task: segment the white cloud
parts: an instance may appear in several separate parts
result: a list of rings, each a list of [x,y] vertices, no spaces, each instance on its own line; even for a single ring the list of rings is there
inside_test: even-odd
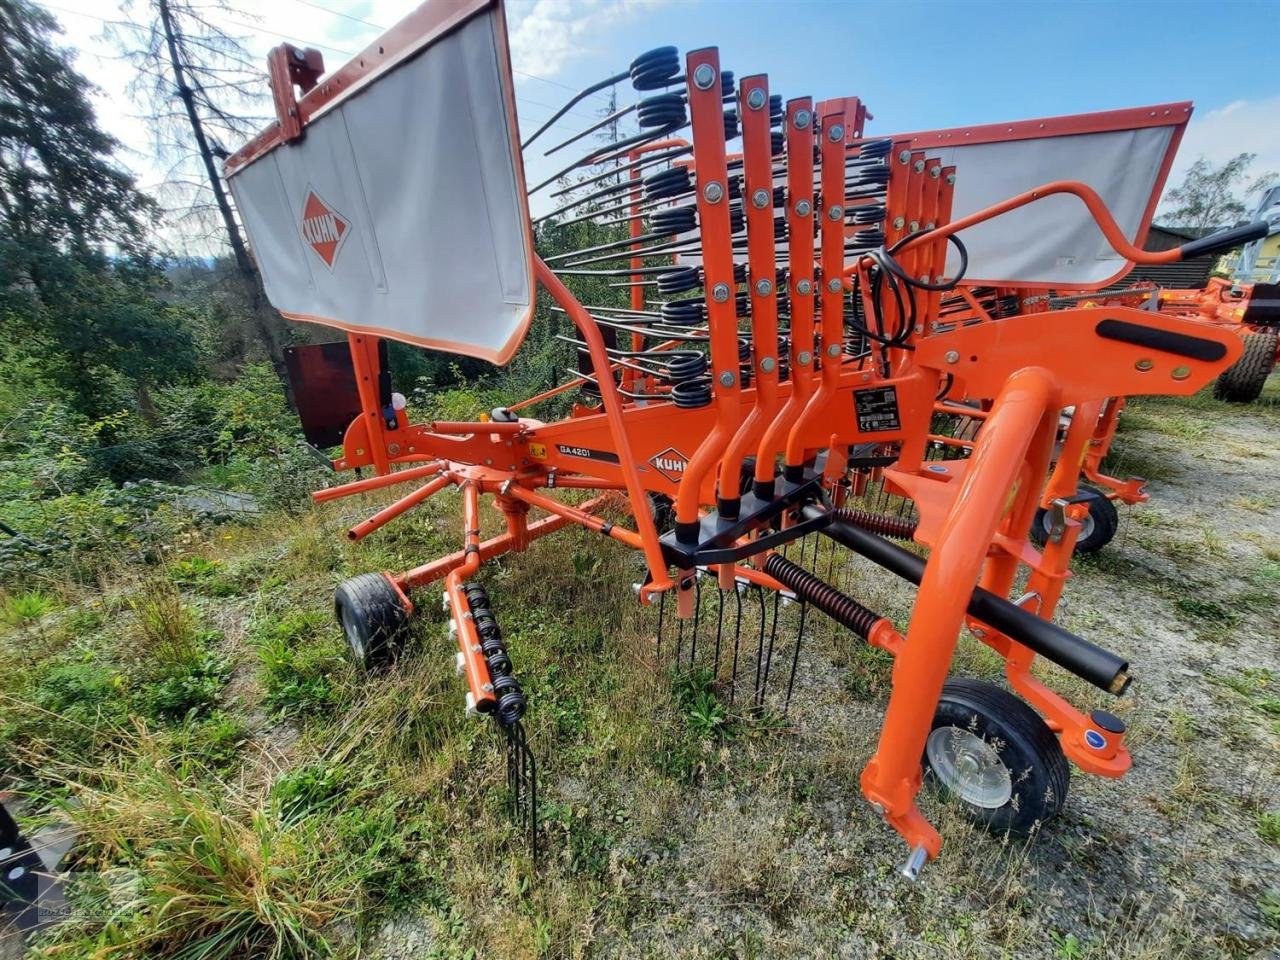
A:
[[[662,4],[665,0],[514,0],[507,6],[513,67],[541,77],[555,76],[567,62],[614,46],[605,41],[604,32]]]
[[[1271,98],[1256,100],[1238,100],[1216,109],[1195,111],[1185,133],[1168,180],[1169,187],[1179,185],[1188,168],[1201,156],[1215,164],[1220,164],[1243,152],[1255,153],[1257,157],[1250,171],[1252,177],[1272,172],[1280,178],[1280,95]]]

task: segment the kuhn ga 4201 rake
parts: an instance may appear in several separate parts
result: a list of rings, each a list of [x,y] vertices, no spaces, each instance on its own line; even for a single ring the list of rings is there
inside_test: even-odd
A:
[[[502,7],[493,0],[431,0],[350,63],[325,77],[318,52],[281,46],[268,59],[278,120],[225,164],[272,302],[286,317],[346,330],[349,356],[322,345],[294,351],[304,423],[318,396],[330,416],[351,383],[352,408],[339,425],[311,417],[311,438],[342,446],[335,469],[372,468],[376,475],[316,493],[320,501],[412,483],[417,489],[349,530],[359,540],[448,486],[461,490],[463,535],[459,551],[401,574],[363,574],[338,587],[336,608],[353,650],[368,665],[388,660],[404,638],[416,590],[443,579],[469,709],[511,732],[517,787],[532,770],[519,723],[527,705],[491,600],[475,579],[485,562],[575,523],[643,554],[648,576],[637,592],[695,642],[698,619],[756,617],[758,646],[742,656],[756,675],[779,658],[766,591],[812,606],[897,659],[878,748],[861,775],[862,793],[909,845],[908,877],[939,852],[942,839],[914,803],[927,767],[976,820],[996,830],[1029,830],[1062,807],[1070,761],[1088,773],[1117,778],[1130,766],[1122,722],[1107,712],[1082,713],[1031,674],[1040,655],[1114,695],[1129,685],[1128,662],[1052,623],[1085,506],[1075,492],[1086,427],[1071,434],[1046,487],[1063,407],[1096,411],[1108,396],[1194,393],[1240,356],[1240,339],[1225,327],[1124,307],[1062,309],[1048,314],[985,309],[990,289],[1102,287],[1135,263],[1175,260],[1258,236],[1257,226],[1157,254],[1139,248],[1191,106],[1184,103],[1095,115],[867,138],[867,109],[857,98],[781,100],[762,73],[735,80],[713,49],[654,49],[578,96],[524,142],[527,151],[586,93],[630,81],[639,134],[588,152],[533,191],[586,167],[550,218],[627,225],[624,238],[543,261],[535,254]],[[411,423],[389,380],[386,339],[506,363],[529,327],[539,286],[572,323],[582,363],[567,383],[480,422]],[[801,565],[809,543],[856,553],[919,587],[906,632]],[[928,457],[936,402],[980,401],[983,425],[961,460]],[[1009,691],[947,675],[964,626],[1005,659]],[[630,293],[630,306],[583,306],[562,278],[587,274],[613,278]],[[871,480],[914,505],[910,522],[850,505]],[[547,423],[515,411],[565,391],[580,390],[573,417]],[[491,496],[507,530],[481,540],[481,500]],[[1043,551],[1027,541],[1039,508],[1052,516]],[[600,516],[622,493],[632,509],[631,527]],[[716,669],[738,664],[716,633]],[[1022,567],[1028,568],[1024,595],[1007,600]],[[890,541],[912,538],[925,556]],[[558,500],[554,490],[598,492]]]

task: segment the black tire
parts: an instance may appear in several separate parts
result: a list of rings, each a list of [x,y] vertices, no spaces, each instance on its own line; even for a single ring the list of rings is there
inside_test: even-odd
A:
[[[354,577],[341,583],[335,593],[335,612],[356,662],[366,670],[374,670],[393,662],[404,646],[408,635],[409,614],[399,593],[385,574],[369,573]]]
[[[1028,835],[1058,814],[1066,800],[1071,770],[1054,733],[1034,710],[1011,693],[987,683],[967,678],[956,678],[945,683],[923,759],[927,780],[943,795],[953,798],[972,822],[995,834]],[[968,772],[969,782],[958,780]],[[1007,798],[1000,803],[1007,785]]]
[[[1115,504],[1100,491],[1090,486],[1083,485],[1079,487],[1079,494],[1088,496],[1088,513],[1074,548],[1074,554],[1091,554],[1100,551],[1114,538],[1119,526],[1119,515]],[[1051,515],[1047,509],[1039,508],[1036,513],[1030,532],[1031,539],[1042,548],[1048,540],[1052,524]]]
[[[1215,398],[1234,403],[1251,403],[1260,396],[1265,384],[1275,365],[1277,346],[1277,334],[1271,330],[1243,335],[1244,351],[1241,357],[1217,378],[1213,390]]]

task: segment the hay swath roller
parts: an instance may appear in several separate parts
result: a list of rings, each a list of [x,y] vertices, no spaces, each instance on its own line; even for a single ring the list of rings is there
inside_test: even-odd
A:
[[[1246,231],[1154,255],[1138,248],[1191,106],[1187,104],[896,137],[866,136],[867,108],[856,98],[782,100],[762,73],[735,79],[714,49],[649,51],[582,94],[524,140],[523,148],[580,154],[532,192],[560,185],[547,230],[582,218],[616,228],[616,238],[543,261],[535,254],[502,7],[492,0],[432,0],[345,66],[326,75],[318,52],[280,46],[269,57],[278,121],[227,162],[226,171],[273,303],[288,318],[346,330],[349,361],[316,347],[304,366],[348,382],[335,401],[351,413],[335,469],[373,468],[375,475],[316,493],[320,501],[413,483],[413,491],[349,530],[359,540],[447,487],[462,493],[462,536],[458,551],[402,573],[361,575],[339,586],[336,607],[353,651],[370,666],[394,657],[421,588],[443,580],[469,710],[508,730],[517,783],[532,775],[521,723],[527,704],[491,600],[476,578],[484,563],[573,523],[641,553],[648,573],[637,594],[694,644],[716,608],[715,667],[734,686],[741,663],[753,669],[753,702],[762,705],[771,662],[797,663],[799,646],[775,649],[779,596],[814,607],[897,659],[878,749],[862,775],[862,793],[909,844],[908,877],[939,852],[942,839],[914,803],[926,766],[976,820],[996,830],[1033,830],[1064,803],[1069,760],[1088,773],[1118,778],[1130,766],[1122,722],[1106,712],[1082,713],[1030,672],[1039,655],[1116,695],[1129,684],[1128,662],[1051,622],[1086,507],[1075,496],[1076,471],[1062,469],[1046,488],[1061,410],[1139,393],[1192,394],[1240,355],[1240,339],[1220,327],[1120,306],[991,314],[972,287],[1101,286],[1132,263],[1165,260],[1237,242]],[[480,422],[411,423],[389,380],[387,339],[505,363],[529,326],[539,288],[570,323],[579,361],[563,384]],[[820,541],[861,556],[920,587],[906,632],[804,566],[805,548]],[[636,136],[588,149],[581,133],[551,141],[579,97],[618,83],[635,89]],[[931,422],[939,401],[984,400],[983,425],[962,460],[930,459]],[[954,647],[965,624],[1004,659],[1012,691],[948,676]],[[914,521],[862,511],[845,500],[869,474],[914,505]],[[630,295],[614,304],[581,304],[565,282],[584,275],[610,278]],[[533,404],[577,390],[574,416],[548,423],[528,415]],[[1028,529],[1045,496],[1055,522],[1043,551],[1028,543]],[[481,540],[480,503],[489,497],[505,519],[504,533]],[[745,621],[758,637],[750,652],[725,636]],[[625,501],[634,524],[611,523],[601,511]],[[1021,568],[1029,572],[1024,596],[1008,599]],[[927,558],[891,542],[896,536],[927,548]],[[337,435],[332,414],[315,434]]]

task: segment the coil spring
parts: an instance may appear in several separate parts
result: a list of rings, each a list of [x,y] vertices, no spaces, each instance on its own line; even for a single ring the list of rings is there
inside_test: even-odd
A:
[[[650,50],[636,57],[630,64],[629,72],[633,87],[639,91],[658,89],[668,86],[680,75],[680,61],[678,49],[673,46],[665,46]]]
[[[854,173],[852,186],[879,185],[887,184],[890,177],[890,169],[887,164],[880,163],[859,168]]]
[[[638,125],[643,128],[665,127],[671,125],[681,125],[688,121],[683,94],[666,93],[642,99],[639,103],[636,112]]]
[[[642,181],[644,196],[646,200],[654,200],[665,199],[681,195],[692,189],[692,184],[688,169],[684,167],[674,167],[645,177]]]
[[[721,90],[723,98],[728,98],[733,96],[735,87],[735,79],[734,72],[730,70],[722,70],[721,75]]]
[[[769,111],[771,124],[777,124],[782,122],[784,118],[783,99],[780,94],[775,94],[770,96],[769,101]]]
[[[770,135],[771,155],[775,157],[782,155],[785,149],[785,137],[783,132],[779,131],[771,131]]]
[[[691,266],[672,268],[656,275],[656,283],[658,292],[665,295],[670,295],[682,293],[698,288],[701,284],[699,268]]]
[[[735,139],[740,135],[739,120],[736,109],[724,110],[724,134],[726,141]]]
[[[660,313],[664,322],[679,325],[693,325],[704,322],[706,318],[706,309],[702,298],[687,298],[663,303],[660,308]]]
[[[740,201],[735,201],[729,206],[731,233],[736,234],[745,231],[745,215],[743,207]]]
[[[881,223],[884,219],[886,211],[884,205],[872,203],[852,208],[846,220],[850,225],[868,225]]]
[[[857,601],[781,555],[774,553],[769,556],[764,565],[765,573],[775,578],[804,601],[810,603],[864,640],[868,637],[872,628],[881,617]]]
[[[665,361],[665,367],[667,376],[673,383],[677,384],[697,378],[705,374],[708,368],[708,359],[704,353],[697,351],[683,351],[679,353],[672,353]]]
[[[692,409],[707,406],[711,401],[711,381],[709,377],[701,376],[675,384],[671,390],[670,397],[675,406],[682,409]]]
[[[892,139],[880,139],[878,140],[870,140],[861,144],[859,148],[859,157],[865,159],[879,158],[886,157],[892,150]]]
[[[527,700],[517,680],[512,674],[512,665],[486,591],[482,585],[473,583],[462,587],[471,609],[473,623],[480,641],[481,651],[485,657],[496,702],[495,715],[501,726],[508,727],[520,720],[527,707]]]
[[[649,233],[654,236],[667,236],[692,231],[696,226],[696,206],[691,203],[680,206],[666,208],[655,211],[649,216]]]
[[[775,240],[786,240],[788,235],[787,220],[783,217],[776,217],[774,220],[774,236]]]
[[[909,518],[883,515],[855,508],[844,507],[833,511],[836,519],[871,533],[896,539],[909,540],[913,538],[919,521]]]

